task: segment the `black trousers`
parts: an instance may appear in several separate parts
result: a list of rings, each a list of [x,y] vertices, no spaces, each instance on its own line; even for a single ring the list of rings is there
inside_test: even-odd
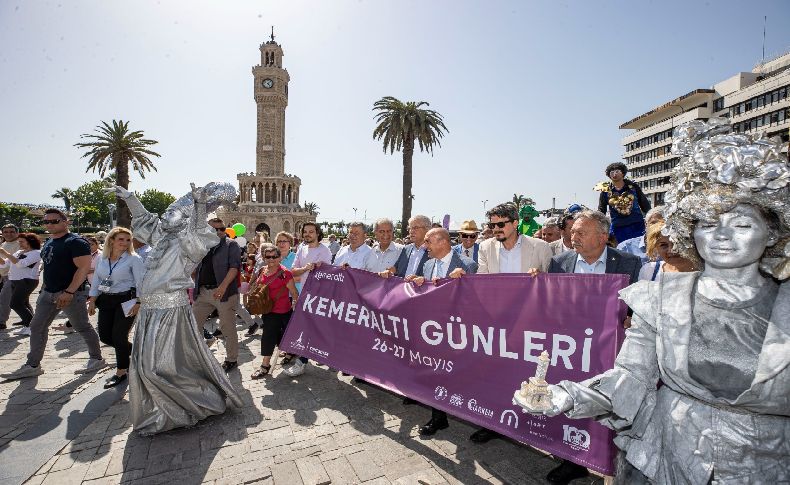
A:
[[[39,281],[34,279],[21,279],[7,282],[12,285],[12,292],[10,304],[10,308],[16,312],[21,319],[24,326],[28,327],[33,316],[33,309],[28,298],[38,285]]]
[[[130,300],[133,296],[132,292],[117,294],[101,294],[95,302],[98,309],[98,330],[100,341],[105,344],[111,346],[115,349],[117,369],[128,369],[130,364],[131,344],[128,338],[135,317],[126,317],[121,306],[123,302]]]
[[[289,311],[286,313],[270,313],[262,315],[263,324],[261,342],[261,356],[271,356],[274,350],[275,346],[279,344],[286,329],[293,311]]]

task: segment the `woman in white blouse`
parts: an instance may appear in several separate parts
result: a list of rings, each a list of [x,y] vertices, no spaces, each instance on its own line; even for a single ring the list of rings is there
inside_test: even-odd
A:
[[[143,260],[134,250],[132,243],[132,233],[128,228],[116,227],[108,233],[101,256],[96,265],[91,283],[88,301],[88,313],[93,316],[99,309],[98,322],[99,335],[101,342],[114,347],[117,361],[116,374],[106,381],[104,388],[114,387],[126,380],[130,362],[131,346],[128,338],[130,330],[140,306],[135,289],[141,286],[145,270]]]
[[[40,256],[41,244],[37,236],[31,233],[20,233],[19,240],[20,250],[11,254],[0,247],[0,266],[9,268],[8,278],[12,287],[12,294],[10,304],[10,308],[18,314],[22,321],[22,326],[15,335],[30,336],[29,324],[33,316],[33,309],[29,300],[30,295],[39,284]]]

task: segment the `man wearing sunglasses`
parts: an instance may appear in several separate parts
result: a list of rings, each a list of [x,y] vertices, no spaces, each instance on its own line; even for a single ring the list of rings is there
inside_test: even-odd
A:
[[[57,209],[47,209],[41,223],[51,235],[41,250],[41,259],[43,263],[43,282],[30,325],[30,351],[27,357],[27,362],[17,371],[0,376],[10,380],[38,376],[44,372],[40,364],[42,360],[48,337],[48,328],[61,310],[65,312],[73,327],[85,341],[88,348],[89,359],[85,367],[74,372],[80,374],[102,369],[107,365],[102,357],[98,335],[89,322],[86,303],[88,295],[86,279],[91,263],[91,255],[89,243],[80,236],[69,232],[67,215]]]
[[[459,230],[460,243],[452,247],[455,252],[463,256],[476,262],[478,262],[479,245],[478,240],[479,230],[474,220],[463,221]]]
[[[7,328],[6,323],[10,315],[10,308],[12,291],[11,290],[12,286],[8,279],[9,267],[0,268],[0,329]],[[20,249],[18,238],[19,234],[18,228],[12,224],[7,224],[2,227],[3,242],[0,245],[0,247],[10,254],[13,254]]]
[[[536,269],[542,272],[547,271],[552,255],[550,247],[545,241],[519,234],[518,229],[519,221],[516,206],[508,202],[496,206],[489,210],[486,215],[489,220],[487,226],[493,231],[493,237],[481,243],[479,251],[479,274],[508,273],[529,273]]]
[[[216,309],[219,315],[220,330],[225,338],[225,344],[227,353],[226,359],[222,365],[223,371],[228,372],[237,367],[238,353],[238,335],[235,324],[236,314],[236,308],[239,303],[239,296],[236,278],[241,268],[241,250],[235,241],[227,239],[226,226],[220,218],[209,219],[209,224],[213,227],[220,238],[220,243],[212,248],[199,264],[195,271],[195,283],[193,311],[196,321],[200,323],[205,322],[208,316]]]

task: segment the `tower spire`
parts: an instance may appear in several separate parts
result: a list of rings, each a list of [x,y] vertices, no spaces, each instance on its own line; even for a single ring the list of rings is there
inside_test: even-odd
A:
[[[272,26],[271,31],[271,35],[270,37],[272,42],[276,41],[275,40],[274,30],[274,26]]]

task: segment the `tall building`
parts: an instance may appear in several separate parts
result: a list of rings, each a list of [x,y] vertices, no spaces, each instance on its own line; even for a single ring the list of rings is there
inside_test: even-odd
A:
[[[251,68],[254,80],[253,93],[257,108],[256,160],[255,172],[237,174],[239,193],[239,202],[237,211],[219,210],[218,214],[228,225],[241,221],[250,231],[265,232],[273,235],[280,231],[299,232],[304,222],[315,222],[315,216],[302,208],[299,202],[301,181],[299,177],[285,173],[285,111],[288,104],[288,85],[290,78],[288,71],[282,67],[283,51],[281,45],[277,44],[272,33],[270,40],[260,46],[261,64]]]
[[[628,177],[640,185],[653,204],[661,204],[668,184],[671,170],[679,161],[670,153],[673,128],[685,122],[696,119],[706,120],[711,117],[727,117],[732,120],[734,132],[753,134],[763,132],[770,136],[779,136],[787,143],[790,132],[790,52],[757,66],[750,72],[741,72],[708,88],[696,89],[636,117],[621,125],[619,129],[634,130],[622,140],[625,150],[624,159],[629,171]]]

